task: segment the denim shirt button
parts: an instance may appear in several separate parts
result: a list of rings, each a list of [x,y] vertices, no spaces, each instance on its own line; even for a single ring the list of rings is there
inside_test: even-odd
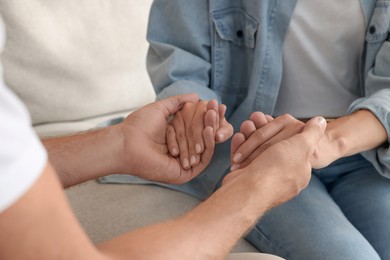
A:
[[[376,31],[376,27],[373,25],[369,27],[369,32],[370,34],[374,34]]]
[[[236,32],[237,37],[239,38],[243,38],[244,34],[242,30],[240,30]]]

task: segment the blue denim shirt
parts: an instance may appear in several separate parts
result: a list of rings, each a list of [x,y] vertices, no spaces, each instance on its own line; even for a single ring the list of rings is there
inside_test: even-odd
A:
[[[198,0],[194,1],[182,0],[155,0],[152,7],[148,32],[150,47],[147,59],[148,70],[159,99],[178,94],[196,92],[205,100],[215,99],[227,105],[227,118],[237,131],[243,120],[247,119],[253,111],[260,111],[272,115],[275,107],[282,76],[282,50],[289,23],[297,0],[264,0],[260,1],[250,0]],[[366,36],[360,64],[359,86],[362,97],[351,104],[348,114],[360,109],[367,109],[374,113],[385,127],[390,138],[390,44],[389,40],[390,14],[390,1],[361,0],[366,22]],[[204,199],[212,192],[229,167],[230,151],[229,142],[217,146],[213,161],[204,173],[190,183],[176,188]],[[387,143],[379,148],[364,152],[363,155],[374,164],[376,168],[382,175],[390,177],[390,153]]]

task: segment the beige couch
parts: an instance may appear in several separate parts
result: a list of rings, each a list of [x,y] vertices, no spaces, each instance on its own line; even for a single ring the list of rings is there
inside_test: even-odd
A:
[[[153,101],[155,96],[145,69],[145,58],[148,45],[145,38],[148,13],[152,0],[133,1],[121,0],[112,1],[98,0],[0,0],[0,10],[7,26],[7,42],[2,56],[7,84],[20,96],[29,108],[36,131],[42,136],[56,136],[95,128],[110,119],[126,115],[138,107]],[[100,242],[126,231],[149,224],[178,216],[195,206],[199,201],[189,196],[170,190],[154,186],[99,184],[94,180],[66,190],[67,196],[80,222],[94,242]],[[233,250],[237,252],[257,251],[249,244],[242,239]],[[124,89],[127,94],[122,96]]]

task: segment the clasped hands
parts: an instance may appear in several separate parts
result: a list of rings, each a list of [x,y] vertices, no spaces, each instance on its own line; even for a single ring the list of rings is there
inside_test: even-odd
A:
[[[179,184],[189,181],[202,172],[210,162],[214,152],[215,144],[225,142],[233,135],[233,128],[225,119],[226,106],[217,104],[215,100],[201,102],[196,94],[188,94],[171,97],[151,104],[129,115],[118,127],[123,139],[123,165],[119,171],[123,173],[130,173],[146,179],[168,183]],[[240,131],[233,136],[231,144],[231,167],[232,173],[228,174],[225,183],[235,178],[247,168],[257,172],[262,172],[261,167],[267,168],[265,162],[272,161],[278,164],[278,156],[283,150],[296,149],[294,156],[301,155],[302,163],[308,169],[306,161],[311,165],[327,165],[322,161],[317,144],[321,143],[320,139],[326,140],[324,133],[326,122],[320,118],[321,123],[307,123],[321,126],[319,131],[321,136],[316,139],[311,137],[310,128],[305,134],[309,137],[301,134],[306,129],[306,124],[288,115],[273,118],[260,112],[254,112],[250,118],[242,123]],[[278,145],[273,148],[275,144],[288,140],[297,135],[302,142],[297,145],[295,140],[288,142],[283,146]],[[297,164],[300,162],[290,162],[290,164]],[[259,169],[254,168],[253,165],[258,165]],[[309,142],[312,138],[315,145]],[[289,158],[279,158],[285,161]],[[269,158],[271,155],[277,158]]]

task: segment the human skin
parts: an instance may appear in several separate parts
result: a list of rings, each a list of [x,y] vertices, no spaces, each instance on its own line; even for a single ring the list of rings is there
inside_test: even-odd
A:
[[[205,141],[201,134],[205,126],[212,126],[214,130],[215,142],[218,143],[222,143],[229,139],[233,134],[233,128],[229,122],[225,119],[226,106],[222,104],[219,106],[216,100],[211,100],[209,101],[201,101],[197,103],[188,103],[172,118],[168,127],[167,136],[167,143],[172,156],[180,156],[183,168],[187,169],[198,165],[205,146]]]
[[[182,167],[179,159],[170,155],[167,148],[166,137],[167,121],[169,117],[179,111],[187,103],[195,103],[199,101],[197,94],[189,94],[176,96],[151,104],[131,114],[120,124],[94,131],[68,136],[43,140],[44,145],[48,151],[49,159],[56,170],[64,187],[68,187],[85,181],[112,174],[129,174],[155,181],[177,184],[185,183],[200,174],[211,160],[214,150],[213,128],[205,126],[202,130],[202,137],[207,141],[197,166],[186,169]]]
[[[266,211],[294,197],[307,186],[310,179],[310,159],[327,125],[323,119],[317,118],[309,121],[301,133],[273,145],[254,160],[246,167],[228,174],[224,180],[221,188],[211,195],[208,199],[186,214],[176,219],[142,228],[122,235],[99,245],[93,245],[78,223],[67,202],[55,169],[48,163],[41,176],[31,189],[14,204],[0,214],[0,259],[95,259],[99,260],[134,259],[224,259],[239,238],[243,236]],[[140,150],[134,146],[133,150]]]
[[[312,166],[317,169],[325,167],[337,159],[375,148],[385,143],[387,139],[387,134],[383,126],[373,113],[367,110],[359,110],[351,114],[338,118],[329,122],[324,135],[321,139],[316,150],[311,159]],[[251,127],[250,124],[242,126],[240,132],[233,137],[232,144],[232,169],[234,170],[245,166],[268,147],[276,142],[300,132],[301,128],[304,123],[288,115],[277,118],[271,122],[258,125],[259,127]],[[282,131],[279,129],[284,129],[287,125],[294,131]]]

